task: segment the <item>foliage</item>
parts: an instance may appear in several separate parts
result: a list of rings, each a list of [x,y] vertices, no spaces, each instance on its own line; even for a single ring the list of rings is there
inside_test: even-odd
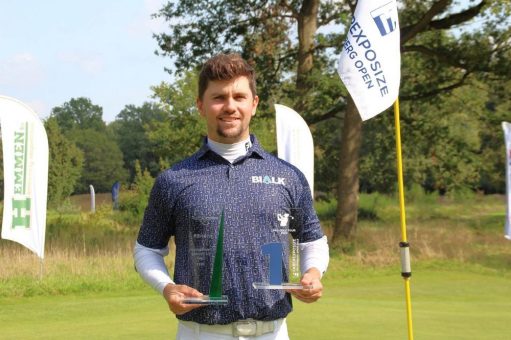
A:
[[[62,134],[59,126],[55,118],[52,117],[45,121],[45,127],[48,138],[49,150],[48,188],[48,203],[51,205],[57,205],[61,203],[74,192],[78,180],[81,174],[83,165],[83,154],[74,143],[70,141]]]
[[[159,158],[154,151],[157,145],[151,143],[148,137],[148,127],[152,124],[165,122],[167,118],[167,112],[162,109],[159,104],[146,102],[141,106],[127,105],[117,116],[115,121],[107,126],[111,129],[123,154],[124,164],[126,168],[130,171],[130,180],[133,180],[135,176],[135,162],[139,160],[141,168],[146,169],[154,176],[160,171],[160,165]]]
[[[116,181],[124,182],[125,183],[128,177],[127,171],[123,167],[122,153],[114,140],[105,133],[90,129],[75,130],[71,138],[84,153],[84,165],[82,175],[76,188],[76,192],[82,193],[88,191],[89,185],[93,185],[97,192],[108,192]]]
[[[155,98],[159,101],[162,110],[166,111],[166,119],[161,121],[157,120],[151,120],[144,127],[147,139],[154,147],[153,151],[155,155],[165,163],[171,165],[195,153],[200,146],[206,130],[205,125],[198,112],[195,101],[197,96],[197,74],[193,72],[188,72],[173,84],[161,83],[160,85],[153,88]]]
[[[480,136],[482,145],[480,154],[481,160],[480,185],[478,187],[486,193],[504,193],[506,185],[505,180],[505,169],[506,153],[501,124],[504,121],[511,122],[511,96],[509,89],[511,85],[511,81],[508,80],[504,82],[491,82],[488,88],[489,95],[489,99],[486,105],[486,113],[481,118],[481,127]]]
[[[404,117],[401,121],[401,129],[405,176],[405,183],[408,188],[417,183],[431,191],[445,192],[477,187],[479,183],[479,173],[482,166],[480,155],[483,151],[480,137],[483,128],[481,120],[486,112],[487,91],[476,85],[454,90],[447,94],[437,96],[434,100],[424,100],[419,103],[405,102],[400,106]],[[365,139],[362,147],[360,168],[361,174],[361,189],[365,191],[393,192],[396,188],[396,165],[394,117],[389,111],[364,124]]]
[[[99,106],[92,103],[90,99],[83,97],[72,98],[61,106],[58,106],[52,109],[50,116],[55,118],[64,134],[67,135],[73,130],[78,129],[92,129],[98,131],[103,131],[106,129],[106,125],[102,119],[103,109]]]
[[[76,144],[79,149],[83,152],[84,158],[84,165],[82,173],[75,189],[77,193],[87,192],[91,183],[97,192],[106,192],[110,190],[113,183],[117,181],[125,182],[128,178],[127,172],[123,167],[123,155],[111,133],[102,119],[102,108],[92,103],[88,98],[81,97],[76,99],[72,98],[61,106],[53,108],[50,117],[56,120],[64,136]]]
[[[137,221],[139,223],[142,221],[143,215],[148,202],[150,193],[154,183],[154,179],[146,168],[142,170],[139,160],[135,161],[135,177],[132,186],[132,193],[126,198],[121,200],[120,205],[120,209],[125,212],[126,212],[132,216],[131,220]]]
[[[133,188],[138,195],[142,197],[143,201],[147,203],[151,190],[154,184],[154,179],[149,173],[146,169],[143,170],[137,161],[135,166],[136,172],[136,176],[133,184]]]

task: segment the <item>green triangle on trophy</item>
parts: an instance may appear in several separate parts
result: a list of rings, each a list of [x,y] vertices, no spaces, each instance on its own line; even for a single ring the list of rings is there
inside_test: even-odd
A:
[[[224,209],[222,211],[219,224],[215,256],[214,261],[209,294],[210,298],[221,298],[222,294],[223,255],[223,244],[224,222]]]

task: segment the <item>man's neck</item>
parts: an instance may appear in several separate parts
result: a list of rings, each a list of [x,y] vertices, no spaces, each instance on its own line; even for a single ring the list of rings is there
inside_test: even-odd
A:
[[[248,149],[252,146],[252,144],[249,136],[247,139],[236,143],[230,144],[226,144],[220,143],[213,141],[209,137],[207,143],[211,150],[213,151],[231,163],[238,158],[247,154]]]

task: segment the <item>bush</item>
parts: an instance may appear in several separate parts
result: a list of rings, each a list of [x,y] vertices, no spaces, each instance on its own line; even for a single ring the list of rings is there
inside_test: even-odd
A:
[[[141,170],[140,163],[137,161],[135,165],[135,170],[136,172],[134,182],[132,186],[132,193],[124,199],[120,201],[120,210],[131,213],[130,220],[132,221],[137,220],[139,224],[142,219],[149,197],[155,179],[152,177],[147,169]]]

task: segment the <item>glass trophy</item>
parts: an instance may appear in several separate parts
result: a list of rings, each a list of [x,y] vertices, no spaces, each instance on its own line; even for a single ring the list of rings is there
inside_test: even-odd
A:
[[[276,219],[277,223],[272,226],[275,241],[261,245],[261,252],[266,258],[268,276],[264,282],[255,282],[251,285],[256,289],[298,290],[305,289],[311,289],[313,286],[305,286],[300,283],[301,278],[299,254],[299,243],[298,239],[292,236],[297,234],[295,226],[299,219],[299,209],[291,209],[290,213],[280,213],[276,214]]]
[[[224,221],[224,211],[222,210],[220,216],[202,216],[198,214],[192,214],[190,221],[188,240],[192,274],[192,287],[202,292],[209,291],[208,295],[204,295],[200,297],[186,297],[182,302],[186,304],[223,305],[228,303],[228,299],[226,295],[222,295],[223,247]],[[218,223],[218,228],[213,227]]]

